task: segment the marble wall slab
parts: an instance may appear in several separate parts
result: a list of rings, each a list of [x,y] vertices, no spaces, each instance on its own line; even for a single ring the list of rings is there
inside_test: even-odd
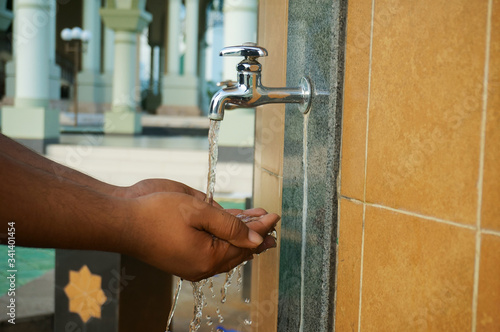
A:
[[[337,228],[337,183],[339,171],[345,34],[346,10],[347,1],[320,0],[311,1],[289,0],[287,72],[287,86],[297,86],[302,76],[310,78],[314,90],[310,114],[303,116],[296,105],[287,105],[285,120],[282,223],[280,262],[278,331],[333,331]]]

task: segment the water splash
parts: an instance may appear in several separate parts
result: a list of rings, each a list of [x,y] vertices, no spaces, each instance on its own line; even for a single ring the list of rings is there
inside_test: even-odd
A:
[[[190,332],[197,332],[201,325],[201,321],[203,313],[203,308],[205,304],[206,300],[205,296],[202,289],[205,284],[207,283],[207,279],[196,282],[192,282],[191,284],[193,288],[194,305],[193,314],[193,319],[190,324]]]
[[[178,280],[175,291],[172,305],[168,318],[168,319],[165,331],[168,332],[173,318],[174,314],[178,301],[180,293],[182,286],[183,279],[182,278]]]
[[[218,159],[218,139],[221,121],[210,120],[209,135],[208,134],[209,146],[209,169],[208,174],[206,195],[205,202],[212,204],[215,187],[216,177],[216,167]]]
[[[211,120],[210,123],[208,139],[209,139],[209,168],[207,182],[207,188],[205,202],[211,204],[213,203],[216,178],[216,168],[218,157],[218,138],[221,121],[217,121]],[[203,316],[203,308],[208,305],[206,298],[203,291],[203,287],[208,283],[209,289],[213,297],[215,297],[214,290],[213,277],[196,282],[192,282],[194,303],[193,312],[193,318],[190,324],[189,332],[196,332],[201,327],[201,323]],[[236,271],[238,275],[237,282],[239,287],[242,282],[242,269],[246,261],[226,274],[225,281],[221,289],[221,303],[224,304],[227,299],[227,292]],[[166,331],[168,331],[175,309],[182,283],[182,279],[180,279],[177,286],[174,303],[170,312]],[[259,219],[261,217],[257,217],[241,214],[236,216],[245,223]],[[225,322],[218,304],[217,304],[216,311],[219,324]],[[209,327],[213,325],[213,317],[206,315],[206,323]],[[217,332],[223,330],[217,327]]]
[[[231,284],[231,281],[237,269],[238,268],[234,268],[226,274],[226,276],[225,281],[221,290],[221,303],[225,303],[227,299],[227,292],[228,288]]]

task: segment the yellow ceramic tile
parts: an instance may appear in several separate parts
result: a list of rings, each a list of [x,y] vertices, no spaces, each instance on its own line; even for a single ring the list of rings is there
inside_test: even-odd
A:
[[[359,300],[359,289],[361,253],[363,206],[341,198],[340,209],[339,234],[337,273],[336,296],[335,330],[340,331],[358,331]]]
[[[341,195],[363,200],[364,187],[366,130],[366,121],[368,94],[368,80],[371,10],[372,0],[357,1],[348,3],[345,75],[342,140],[341,179]]]
[[[477,331],[500,331],[500,254],[500,236],[490,235],[482,235],[480,267],[478,301],[477,322]]]
[[[286,87],[287,28],[287,20],[288,14],[287,1],[279,0],[281,1],[261,1],[259,4],[259,22],[258,43],[268,50],[269,56],[258,59],[263,65],[262,74],[262,82],[265,86],[278,87]],[[285,105],[270,105],[259,106],[256,115],[255,158],[258,163],[268,170],[276,174],[282,175],[284,136],[284,125]]]
[[[282,178],[276,175],[282,175],[284,136],[284,105],[265,105],[257,109],[256,118],[255,150],[254,193],[254,205],[262,207],[268,211],[281,214],[282,192]],[[259,2],[259,26],[258,43],[269,51],[270,57],[260,59],[263,66],[262,79],[264,85],[271,86],[285,86],[286,76],[286,53],[288,2],[284,0]],[[254,259],[252,266],[252,331],[265,332],[276,331],[277,323],[279,264],[279,243],[277,248],[267,252]],[[277,229],[279,235],[280,225]]]
[[[284,120],[285,110],[284,105],[268,105],[257,108],[256,118],[255,145],[255,162],[271,172],[281,176],[283,168],[284,134]]]
[[[368,206],[366,209],[362,288],[361,331],[469,331],[471,326],[475,249],[475,231],[468,229],[418,218]]]
[[[278,247],[268,251],[253,259],[252,266],[252,326],[254,331],[265,332],[276,331],[277,322],[278,296],[279,268],[279,237],[281,225],[280,222],[276,228],[278,235]],[[281,201],[282,203],[281,189],[282,179],[272,175],[258,167],[256,167],[255,177],[254,204],[262,207],[268,211],[281,214]]]
[[[382,0],[375,3],[373,50],[372,54],[367,173],[367,200],[423,214],[474,225],[476,218],[480,131],[485,52],[487,2],[431,0],[411,1]]]
[[[268,212],[281,213],[282,195],[282,178],[276,176],[261,168],[260,165],[256,164],[254,174],[254,206],[265,208]]]
[[[483,188],[482,217],[482,227],[489,229],[500,230],[500,130],[500,60],[500,0],[493,0],[493,6],[492,25],[488,85],[487,124],[485,146],[485,158]]]

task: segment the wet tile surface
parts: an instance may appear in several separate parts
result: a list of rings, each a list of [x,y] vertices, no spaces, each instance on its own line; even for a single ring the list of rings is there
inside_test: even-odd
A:
[[[330,331],[333,327],[333,299],[335,276],[337,202],[336,189],[339,166],[340,144],[341,86],[339,82],[343,82],[343,64],[345,4],[326,0],[311,2],[291,0],[289,4],[289,17],[287,86],[297,86],[302,76],[310,77],[315,89],[310,115],[304,117],[295,105],[287,105],[285,119],[285,138],[283,180],[283,208],[280,256],[280,296],[278,320],[278,331],[296,331],[301,327],[305,331]]]
[[[475,249],[475,231],[367,206],[366,211],[362,288],[361,331],[418,331],[422,330],[435,331],[469,331],[471,326]]]
[[[477,331],[500,331],[500,277],[500,236],[484,234],[482,236],[479,281],[478,303],[477,322]]]
[[[500,231],[500,194],[500,124],[500,24],[500,0],[494,0],[493,4],[490,55],[488,87],[487,122],[486,126],[485,149],[485,158],[483,188],[482,221],[481,227]]]
[[[336,331],[358,331],[359,300],[361,259],[363,216],[363,205],[359,204],[353,203],[345,199],[340,199],[340,206],[339,237],[337,272],[335,326]]]
[[[281,104],[269,104],[256,108],[255,147],[254,180],[254,206],[262,207],[268,211],[277,213],[281,215],[282,197],[282,183],[285,105]],[[258,44],[266,48],[270,56],[260,58],[259,61],[262,65],[262,82],[265,86],[274,87],[284,87],[286,83],[286,67],[288,12],[287,4],[289,0],[274,0],[259,2]],[[254,258],[252,263],[252,332],[276,332],[278,312],[279,248],[280,224],[276,227],[278,238],[278,248],[271,250]]]
[[[373,46],[371,78],[367,172],[367,200],[373,202],[467,224],[474,224],[476,219],[478,169],[485,52],[485,43],[487,8],[487,2],[475,3],[465,0],[451,2],[427,0],[408,4],[400,1],[384,0],[376,2],[374,15]]]
[[[278,315],[278,300],[279,260],[279,240],[278,247],[256,256],[252,262],[252,325],[253,331],[276,331]],[[274,212],[281,215],[281,197],[282,179],[264,170],[257,163],[255,174],[255,182],[260,185],[254,189],[254,205],[261,207],[270,212]],[[281,226],[280,222],[275,229],[280,235]]]
[[[364,201],[365,162],[366,140],[366,120],[367,122],[369,64],[371,13],[372,1],[368,0],[349,2],[348,7],[346,51],[344,98],[342,141],[341,184],[341,191],[342,195]]]

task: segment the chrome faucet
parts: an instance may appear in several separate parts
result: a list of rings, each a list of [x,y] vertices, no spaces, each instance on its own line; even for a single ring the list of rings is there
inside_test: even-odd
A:
[[[224,109],[247,108],[252,108],[261,105],[272,103],[297,103],[301,112],[305,114],[309,111],[311,96],[311,86],[308,79],[302,78],[298,87],[287,87],[273,88],[263,86],[261,82],[261,65],[256,59],[268,55],[267,50],[252,43],[246,43],[240,46],[235,46],[227,47],[221,50],[220,56],[242,56],[246,57],[237,66],[237,81],[228,81],[220,82],[218,86],[226,86],[214,94],[212,98],[210,106],[209,118],[213,120],[224,120]]]

